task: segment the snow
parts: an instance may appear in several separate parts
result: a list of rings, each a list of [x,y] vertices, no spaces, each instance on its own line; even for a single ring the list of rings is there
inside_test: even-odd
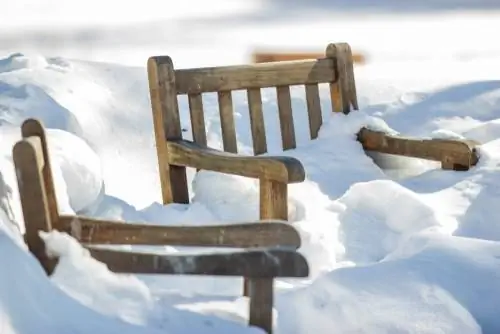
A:
[[[317,139],[310,142],[304,93],[299,87],[291,90],[298,148],[285,153],[301,160],[307,172],[306,182],[289,186],[289,221],[303,237],[301,249],[312,269],[309,279],[279,279],[276,283],[274,318],[277,333],[498,333],[500,325],[496,311],[500,306],[500,226],[495,219],[500,198],[500,70],[498,64],[500,49],[489,37],[499,26],[498,3],[491,1],[445,1],[402,3],[388,0],[377,2],[377,9],[368,1],[293,1],[214,1],[205,6],[186,0],[170,10],[152,10],[159,2],[120,3],[121,11],[112,13],[116,2],[37,2],[24,0],[2,4],[0,78],[0,254],[0,334],[58,333],[262,333],[259,329],[246,327],[248,303],[242,296],[242,278],[116,275],[90,256],[75,240],[63,233],[42,234],[50,252],[62,256],[54,274],[49,280],[23,243],[24,226],[11,153],[13,144],[20,138],[19,124],[28,117],[40,118],[46,126],[60,211],[103,218],[170,225],[228,224],[258,219],[258,181],[206,171],[187,171],[192,203],[162,206],[145,63],[148,55],[171,54],[177,67],[238,63],[246,61],[245,54],[257,40],[264,46],[285,47],[301,42],[304,47],[322,46],[331,41],[349,41],[355,50],[367,51],[369,63],[354,68],[361,110],[346,116],[331,113],[327,87],[321,87],[324,124]],[[366,155],[354,136],[361,127],[428,138],[478,140],[481,161],[468,172],[442,171],[436,163],[377,154]],[[266,88],[262,93],[270,154],[282,154],[275,91]],[[233,96],[239,149],[244,154],[251,152],[251,135],[244,91]],[[215,94],[203,96],[209,145],[221,148],[220,122]],[[214,250],[177,247],[125,247],[121,248],[171,253]],[[191,137],[187,99],[178,101],[186,139]],[[37,42],[49,32],[53,39],[42,45]],[[119,49],[115,49],[117,36],[124,37]],[[81,32],[91,33],[89,38],[82,38]]]

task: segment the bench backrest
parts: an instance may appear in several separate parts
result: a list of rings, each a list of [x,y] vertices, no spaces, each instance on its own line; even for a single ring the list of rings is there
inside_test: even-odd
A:
[[[327,45],[324,58],[306,60],[277,62],[248,65],[179,69],[175,69],[171,58],[167,56],[151,57],[148,61],[148,73],[157,149],[161,176],[170,167],[161,165],[168,155],[166,141],[183,139],[178,106],[178,95],[187,95],[189,106],[193,141],[203,147],[207,146],[205,121],[202,98],[203,93],[217,93],[220,116],[221,129],[224,152],[238,153],[233,111],[232,90],[246,90],[249,110],[251,131],[254,156],[268,152],[263,113],[261,93],[262,88],[276,87],[282,146],[284,150],[296,148],[296,142],[290,92],[290,86],[301,85],[305,87],[310,134],[311,139],[316,138],[323,121],[320,103],[318,84],[328,83],[330,86],[332,109],[337,112],[349,113],[352,107],[357,110],[357,101],[353,70],[352,52],[349,45],[345,43]]]

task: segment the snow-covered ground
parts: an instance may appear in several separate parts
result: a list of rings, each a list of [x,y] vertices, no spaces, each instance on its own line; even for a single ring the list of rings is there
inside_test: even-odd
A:
[[[500,224],[496,221],[500,192],[500,45],[489,42],[500,22],[495,1],[425,2],[406,8],[388,0],[381,1],[374,15],[369,1],[356,1],[356,8],[343,8],[339,1],[296,1],[288,8],[285,1],[211,1],[220,11],[214,16],[212,8],[199,6],[193,11],[192,1],[185,1],[175,10],[159,11],[158,1],[121,2],[122,10],[110,15],[118,7],[103,3],[100,13],[92,9],[98,2],[40,2],[23,0],[2,5],[0,60],[0,297],[0,334],[64,333],[260,333],[258,329],[246,327],[247,301],[241,297],[242,279],[226,278],[115,275],[89,257],[72,238],[55,233],[46,236],[50,249],[63,255],[54,276],[49,280],[22,243],[23,222],[11,156],[12,144],[20,137],[19,126],[26,117],[39,117],[47,126],[60,210],[107,218],[168,224],[203,224],[252,220],[258,217],[258,184],[252,180],[209,172],[189,173],[193,204],[161,206],[145,61],[152,54],[171,54],[179,67],[246,62],[246,52],[254,45],[322,47],[331,41],[347,41],[370,56],[368,65],[355,67],[360,109],[348,116],[332,114],[323,88],[324,125],[317,140],[309,142],[303,91],[299,87],[292,92],[299,148],[286,154],[300,158],[306,167],[307,181],[290,186],[291,223],[300,231],[304,243],[300,250],[307,258],[312,269],[309,280],[278,280],[275,307],[276,333],[499,333],[500,325],[496,311],[500,308]],[[430,162],[382,157],[383,171],[363,152],[354,135],[364,125],[418,136],[462,136],[480,141],[480,164],[468,172],[442,171]],[[263,97],[270,152],[279,153],[280,143],[275,91],[264,90]],[[240,149],[250,150],[251,140],[245,95],[237,93],[234,99]],[[215,95],[204,96],[209,144],[220,148],[220,123]],[[180,99],[183,127],[190,129],[186,99]],[[180,252],[182,248],[162,247],[157,252]],[[39,44],[49,32],[54,44]],[[82,39],[78,32],[96,32]]]

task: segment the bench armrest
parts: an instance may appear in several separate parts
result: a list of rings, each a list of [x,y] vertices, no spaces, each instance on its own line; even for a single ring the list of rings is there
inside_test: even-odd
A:
[[[173,165],[195,168],[259,179],[267,179],[287,183],[298,183],[304,181],[305,177],[305,171],[301,162],[297,159],[292,157],[276,156],[244,156],[203,147],[193,142],[182,140],[167,140],[167,146],[169,163]]]

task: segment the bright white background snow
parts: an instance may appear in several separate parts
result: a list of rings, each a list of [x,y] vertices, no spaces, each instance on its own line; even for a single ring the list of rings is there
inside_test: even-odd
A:
[[[500,27],[500,5],[493,1],[389,1],[320,1],[242,0],[184,1],[169,5],[162,1],[116,2],[19,0],[3,3],[0,18],[0,264],[0,333],[256,333],[261,331],[245,326],[247,311],[240,279],[114,275],[90,257],[68,236],[55,233],[45,236],[52,251],[63,255],[54,277],[47,279],[22,242],[23,223],[11,157],[12,144],[19,138],[19,124],[27,117],[41,118],[48,129],[60,210],[94,216],[166,224],[204,224],[257,219],[258,185],[253,180],[207,172],[189,173],[193,204],[161,206],[157,165],[145,66],[148,55],[170,54],[178,67],[248,62],[248,52],[255,46],[283,47],[300,46],[321,51],[329,41],[346,41],[369,56],[369,64],[355,68],[361,110],[347,116],[331,114],[326,90],[322,90],[325,123],[317,141],[309,142],[304,97],[300,87],[292,91],[299,147],[287,154],[300,158],[307,170],[307,182],[290,186],[290,220],[303,236],[302,252],[312,266],[309,280],[278,280],[275,305],[277,333],[494,333],[500,332],[497,311],[500,307],[500,226],[496,209],[500,200],[500,46],[491,38]],[[481,163],[469,172],[442,171],[431,163],[416,160],[376,158],[387,170],[383,171],[368,158],[355,140],[355,133],[364,125],[408,134],[430,137],[466,137],[480,141]],[[263,99],[271,153],[281,151],[274,91],[264,90]],[[240,149],[247,153],[252,145],[244,93],[234,97]],[[204,96],[210,145],[220,147],[220,124],[215,96]],[[190,130],[186,99],[180,100],[183,127]],[[183,249],[166,246],[157,252],[177,252]]]

